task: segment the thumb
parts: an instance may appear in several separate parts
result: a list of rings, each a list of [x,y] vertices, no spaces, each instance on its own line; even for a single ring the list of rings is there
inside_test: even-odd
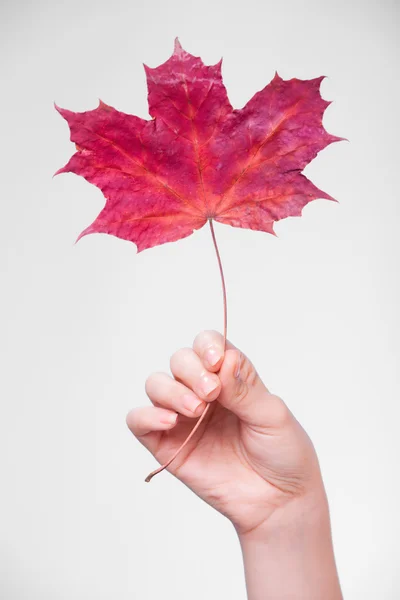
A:
[[[250,360],[239,349],[230,347],[226,351],[222,365],[218,374],[222,384],[221,392],[218,398],[218,402],[233,413],[246,424],[262,428],[280,428],[293,417],[281,398],[270,393],[262,381]]]

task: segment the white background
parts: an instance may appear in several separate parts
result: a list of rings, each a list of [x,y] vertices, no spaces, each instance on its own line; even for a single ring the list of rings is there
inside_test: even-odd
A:
[[[0,430],[1,491],[0,596],[6,600],[244,599],[245,593],[240,550],[232,525],[165,472],[148,485],[142,481],[156,463],[128,432],[124,418],[130,408],[146,403],[144,380],[152,370],[168,370],[170,353],[191,343],[198,330],[222,327],[220,281],[207,227],[185,239],[136,254],[135,245],[107,235],[90,235],[73,245],[78,234],[93,221],[105,202],[100,190],[73,174],[51,177],[74,153],[67,125],[52,104],[78,111],[96,108],[99,98],[120,110],[148,118],[143,63],[155,67],[170,56],[177,35],[185,49],[212,65],[223,55],[223,75],[232,104],[238,109],[278,71],[284,79],[328,76],[321,85],[322,96],[333,101],[323,120],[328,132],[350,139],[327,147],[305,170],[307,177],[340,201],[315,200],[304,209],[302,218],[289,218],[275,225],[278,237],[216,224],[228,286],[229,336],[253,361],[269,388],[284,399],[315,441],[330,501],[336,557],[345,598],[357,600],[392,600],[400,597],[398,561],[399,445],[399,197],[398,193],[399,79],[399,5],[393,0],[364,2],[187,0],[30,2],[1,2],[1,144],[2,382]]]

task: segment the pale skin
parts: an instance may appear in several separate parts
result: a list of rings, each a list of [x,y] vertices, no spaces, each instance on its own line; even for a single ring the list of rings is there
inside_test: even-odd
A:
[[[343,600],[333,552],[328,504],[315,449],[309,437],[281,398],[268,390],[249,359],[229,341],[224,350],[224,337],[216,331],[205,331],[196,336],[192,348],[183,348],[172,355],[170,363],[172,377],[165,373],[153,373],[146,381],[146,392],[152,405],[133,409],[127,416],[127,423],[131,431],[161,464],[167,461],[192,429],[208,402],[212,403],[204,421],[190,442],[167,469],[204,500],[231,521],[237,533],[242,548],[248,600]]]

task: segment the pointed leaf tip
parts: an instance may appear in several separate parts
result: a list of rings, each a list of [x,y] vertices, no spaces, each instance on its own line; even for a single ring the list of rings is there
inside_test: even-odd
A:
[[[315,81],[318,87],[320,88],[322,81],[326,78],[328,77],[325,75],[323,75],[318,77],[313,81]]]
[[[74,245],[76,245],[82,238],[91,233],[92,233],[91,226],[89,226],[80,233],[76,239]]]
[[[71,172],[68,169],[68,164],[70,163],[66,163],[63,167],[60,168],[53,174],[52,178],[59,174],[64,173]]]
[[[145,72],[146,78],[148,77],[150,73],[153,69],[143,62],[143,67]]]
[[[173,54],[176,55],[182,54],[181,53],[183,49],[180,42],[178,37],[176,37],[174,41],[174,50]]]
[[[98,99],[98,108],[102,108],[105,109],[110,108],[109,105],[108,105],[105,103],[99,98]]]
[[[54,102],[54,106],[55,108],[62,117],[66,120],[68,120],[67,117],[67,116],[71,111],[68,110],[59,106]]]
[[[221,76],[222,74],[222,69],[223,57],[221,57],[219,61],[214,65],[214,67]]]

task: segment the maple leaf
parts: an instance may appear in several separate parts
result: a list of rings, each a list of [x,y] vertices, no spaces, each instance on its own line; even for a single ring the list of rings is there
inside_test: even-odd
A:
[[[330,195],[320,190],[300,172],[324,148],[333,142],[346,139],[328,134],[322,124],[323,114],[330,102],[322,99],[319,90],[323,76],[308,80],[284,80],[276,73],[271,82],[253,96],[242,109],[232,109],[221,75],[222,58],[215,66],[205,66],[201,59],[186,52],[176,37],[174,52],[166,62],[155,68],[144,65],[147,79],[150,121],[120,112],[101,101],[96,109],[83,112],[74,112],[55,106],[59,113],[67,120],[76,151],[67,164],[54,174],[73,172],[100,188],[106,199],[105,206],[93,223],[78,236],[77,241],[89,233],[107,233],[135,243],[138,251],[186,237],[210,220],[235,226],[273,233],[273,223],[288,216],[300,216],[303,208],[310,201],[319,198],[334,200]]]

